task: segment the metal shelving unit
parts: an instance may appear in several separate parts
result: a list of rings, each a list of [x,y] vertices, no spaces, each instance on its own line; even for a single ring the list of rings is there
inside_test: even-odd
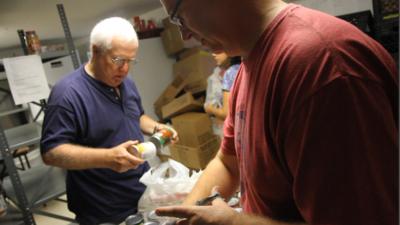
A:
[[[61,183],[51,177],[65,177],[65,171],[59,168],[46,166],[44,165],[24,171],[17,171],[12,153],[16,149],[22,146],[40,143],[41,128],[36,122],[31,123],[5,130],[0,126],[0,152],[9,176],[5,179],[3,184],[4,188],[7,192],[7,196],[17,207],[20,214],[22,214],[22,219],[15,215],[16,208],[10,206],[13,219],[4,221],[0,218],[0,224],[17,224],[34,225],[36,224],[33,217],[33,212],[58,219],[70,221],[74,221],[73,219],[58,215],[48,213],[35,209],[40,205],[52,199],[56,199],[65,193],[65,182]],[[70,54],[75,69],[79,67],[79,59],[76,52],[62,3],[57,5],[57,7],[66,39],[69,54]],[[20,41],[25,54],[28,53],[23,30],[18,30]],[[6,115],[12,113],[16,113],[24,109],[17,109],[11,112],[4,112],[1,114]],[[40,100],[40,103],[34,103],[44,108],[46,104],[45,100]],[[40,185],[43,187],[50,187],[50,190],[41,190]]]

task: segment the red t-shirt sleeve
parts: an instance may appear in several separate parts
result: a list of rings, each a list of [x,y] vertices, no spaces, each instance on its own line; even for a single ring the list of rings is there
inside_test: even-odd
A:
[[[230,108],[230,112],[229,112],[227,117],[224,123],[223,133],[224,133],[222,142],[221,143],[221,147],[220,147],[223,154],[234,155],[236,154],[235,148],[234,131],[234,124],[233,122],[234,116],[230,115],[232,114],[231,111],[235,110],[232,108]],[[232,105],[232,101],[230,104]]]
[[[398,131],[393,120],[390,101],[385,94],[384,89],[376,83],[347,76],[341,76],[328,84],[307,100],[291,120],[289,124],[284,142],[285,153],[289,169],[293,177],[293,192],[294,200],[305,220],[311,224],[337,225],[342,224],[360,225],[387,224],[398,224],[398,193],[398,170],[396,162],[399,152],[393,151],[394,145],[398,150]]]

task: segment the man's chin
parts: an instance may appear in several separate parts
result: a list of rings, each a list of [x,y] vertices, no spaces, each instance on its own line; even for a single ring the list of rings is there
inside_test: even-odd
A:
[[[110,86],[116,88],[120,86],[123,80],[124,79],[114,79],[111,84]]]

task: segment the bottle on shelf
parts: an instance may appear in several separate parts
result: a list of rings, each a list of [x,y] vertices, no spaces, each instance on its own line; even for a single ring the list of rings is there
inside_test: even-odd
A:
[[[40,54],[41,52],[41,46],[39,38],[35,31],[26,31],[25,37],[26,35],[26,41],[29,55],[30,54]]]

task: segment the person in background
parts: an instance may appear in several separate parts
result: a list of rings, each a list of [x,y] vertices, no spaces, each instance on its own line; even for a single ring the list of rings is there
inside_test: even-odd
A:
[[[183,39],[195,38],[214,52],[224,51],[230,56],[242,56],[243,60],[231,92],[229,110],[224,127],[224,136],[218,154],[208,165],[182,206],[159,207],[156,211],[157,215],[179,217],[178,224],[193,225],[276,225],[306,224],[313,225],[398,225],[399,138],[398,121],[398,70],[393,59],[380,44],[349,23],[330,15],[295,4],[288,4],[280,0],[201,0],[160,0],[173,23],[179,25]],[[223,198],[228,199],[237,189],[240,185],[242,214],[232,209],[221,199],[216,199],[208,206],[193,206],[198,200],[210,195],[212,188],[217,187]]]
[[[222,81],[221,84],[216,87],[212,87],[215,89],[218,88],[222,93],[222,101],[218,102],[218,104],[207,104],[207,100],[204,107],[206,113],[214,116],[220,120],[224,121],[227,115],[229,106],[228,107],[229,99],[229,93],[235,79],[240,66],[241,61],[240,57],[228,57],[224,52],[219,54],[212,54],[215,56],[218,66],[218,60],[216,56],[220,55],[224,55],[229,61],[228,68],[224,71],[222,76],[220,74],[219,78],[222,77]],[[217,83],[217,81],[213,81],[210,85],[210,81],[211,75],[208,80],[207,97],[209,92],[209,90],[213,83]]]
[[[104,223],[119,224],[128,216],[137,212],[138,201],[145,189],[144,185],[139,182],[139,178],[150,168],[146,162],[130,153],[133,145],[143,141],[143,133],[150,135],[166,126],[155,121],[145,114],[142,105],[140,96],[133,80],[128,77],[129,68],[135,62],[139,45],[137,35],[129,21],[118,17],[111,17],[103,20],[96,24],[90,35],[90,48],[92,55],[90,61],[58,82],[53,88],[50,95],[45,113],[41,142],[41,151],[43,160],[46,164],[67,169],[67,190],[68,208],[75,213],[77,222],[82,225],[92,225]],[[176,131],[173,140],[177,140]]]
[[[230,59],[227,54],[222,52],[217,54],[214,53],[212,54],[216,62],[216,66],[212,74],[208,77],[207,82],[206,99],[204,105],[204,111],[210,115],[213,123],[213,129],[215,134],[222,136],[222,130],[223,122],[225,118],[226,114],[224,114],[224,102],[225,98],[224,98],[222,86],[225,72],[230,66]]]
[[[231,58],[230,63],[231,65],[225,73],[223,80],[222,88],[224,92],[230,92],[234,82],[237,74],[240,67],[241,61],[241,57],[237,56]],[[227,116],[227,111],[226,114]]]

